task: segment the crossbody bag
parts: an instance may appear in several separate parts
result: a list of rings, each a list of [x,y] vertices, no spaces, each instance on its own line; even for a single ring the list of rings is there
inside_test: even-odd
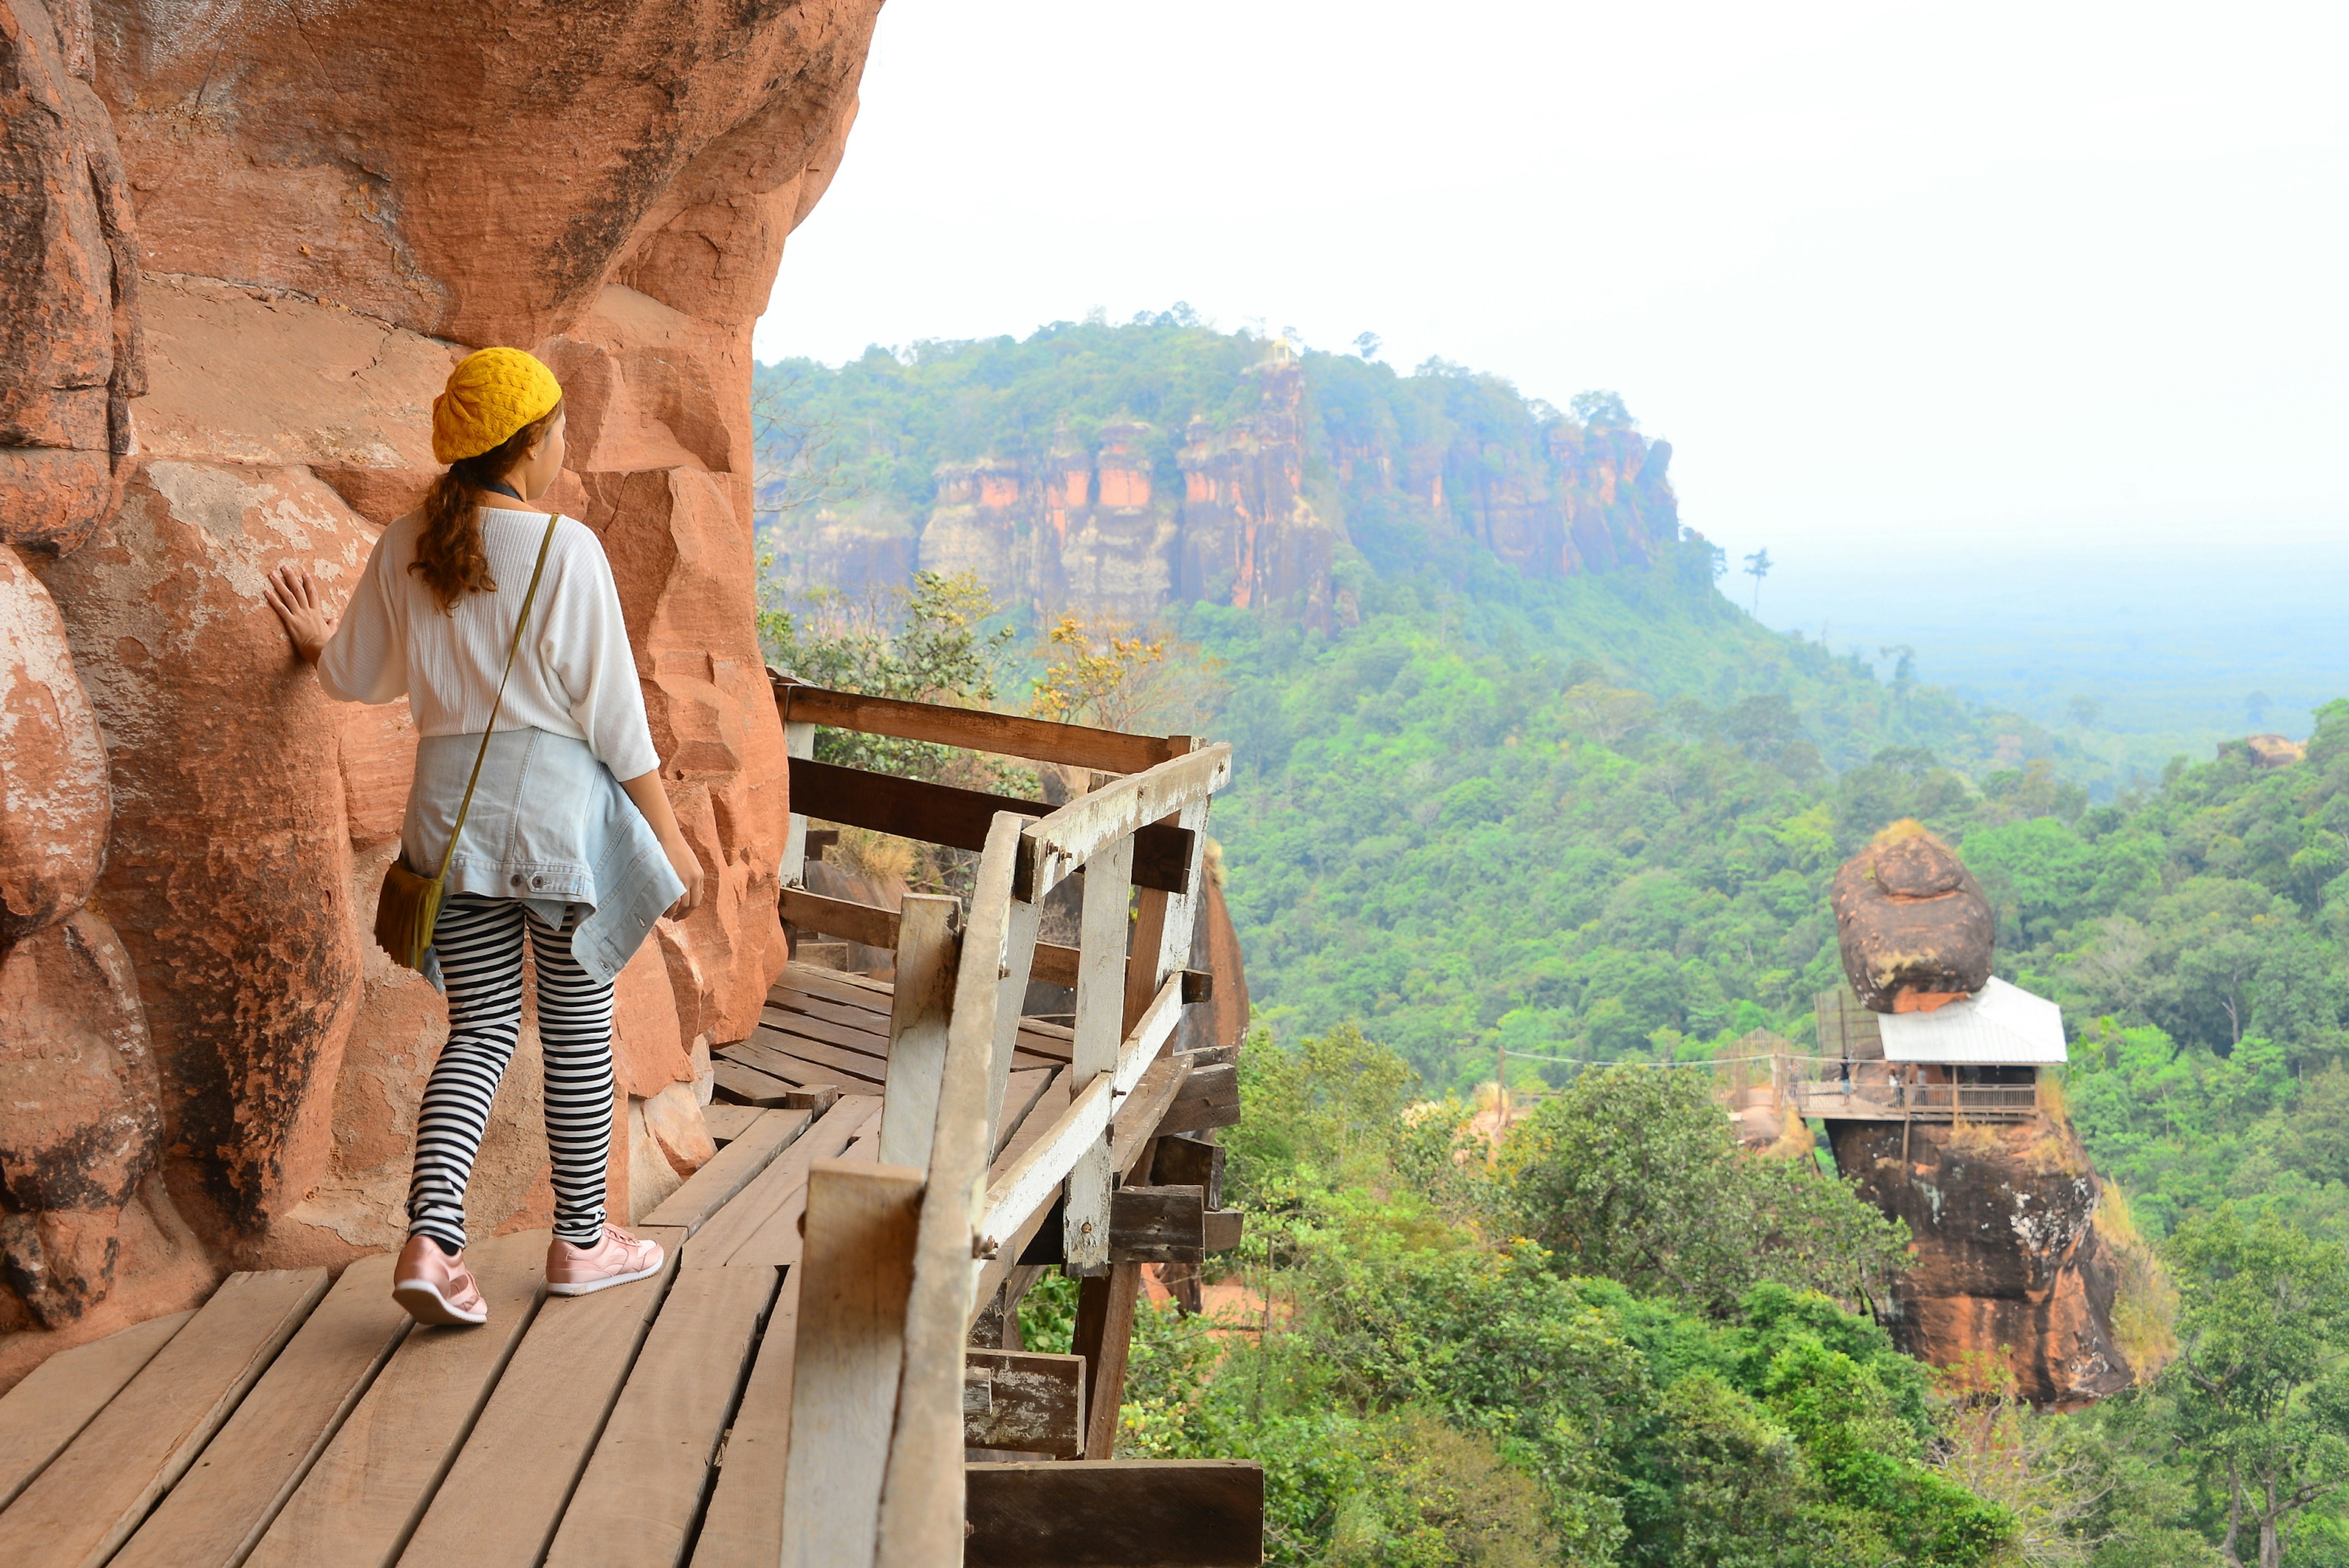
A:
[[[445,892],[445,881],[479,779],[502,699],[560,518],[551,514],[514,630],[491,714],[438,873],[428,878],[407,867],[404,851],[388,867],[379,896],[374,929],[377,942],[395,961],[411,970],[423,971]]]

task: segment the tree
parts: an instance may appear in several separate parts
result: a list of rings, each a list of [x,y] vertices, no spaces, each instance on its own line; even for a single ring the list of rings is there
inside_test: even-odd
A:
[[[1738,1148],[1705,1071],[1623,1066],[1585,1072],[1512,1131],[1500,1157],[1501,1217],[1551,1251],[1563,1272],[1609,1276],[1643,1292],[1671,1295],[1709,1311],[1726,1312],[1755,1284],[1768,1282],[1855,1301],[1905,1257],[1908,1231],[1858,1198],[1849,1184],[1824,1175],[1811,1163],[1746,1154]]]
[[[1758,596],[1762,581],[1772,568],[1773,565],[1766,547],[1744,556],[1744,572],[1754,579],[1753,605],[1754,613],[1758,616]]]
[[[2101,716],[2102,705],[2100,700],[2083,694],[2075,694],[2067,701],[2066,710],[2068,722],[2077,728],[2092,728]]]
[[[2205,1480],[2226,1504],[2221,1552],[2229,1564],[2241,1565],[2244,1535],[2255,1537],[2258,1568],[2281,1568],[2288,1529],[2295,1517],[2349,1485],[2349,1252],[2337,1243],[2320,1242],[2270,1213],[2247,1225],[2231,1204],[2179,1228],[2168,1251],[2181,1293],[2178,1359],[2164,1373],[2163,1383],[2175,1400],[2178,1434]]]
[[[1573,419],[1590,430],[1634,428],[1636,424],[1619,394],[1612,390],[1590,389],[1575,394],[1569,400],[1568,410]]]
[[[1377,358],[1382,346],[1382,339],[1374,332],[1363,331],[1352,342],[1358,357],[1367,361]]]

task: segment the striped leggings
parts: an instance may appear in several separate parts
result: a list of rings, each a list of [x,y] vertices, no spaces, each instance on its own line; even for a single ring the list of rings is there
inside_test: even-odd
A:
[[[449,1037],[426,1085],[419,1112],[409,1207],[409,1234],[425,1234],[455,1249],[464,1246],[463,1199],[499,1084],[517,1043],[522,1019],[523,941],[526,929],[536,969],[536,1007],[544,1068],[544,1116],[552,1158],[555,1233],[567,1241],[592,1245],[600,1236],[615,1102],[612,986],[590,980],[571,952],[570,937],[581,911],[574,908],[560,929],[549,925],[518,900],[466,894],[450,897],[440,913],[432,938],[442,967],[450,1021]]]

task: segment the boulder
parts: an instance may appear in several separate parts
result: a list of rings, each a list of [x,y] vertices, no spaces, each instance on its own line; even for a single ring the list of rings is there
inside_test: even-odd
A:
[[[104,918],[87,909],[16,942],[0,961],[0,1277],[44,1328],[69,1324],[108,1296],[116,1279],[121,1212],[158,1159],[161,1121],[146,1025],[129,957]]]
[[[333,594],[346,594],[363,566],[376,532],[306,469],[147,460],[115,520],[90,543],[47,569],[111,758],[116,812],[101,895],[135,962],[163,1081],[171,1185],[182,1210],[212,1244],[228,1248],[253,1241],[326,1169],[333,1085],[358,989],[362,950],[351,917],[350,837],[338,742],[343,714],[293,651],[261,592],[265,571],[287,557],[306,560]]]
[[[67,918],[88,898],[98,875],[110,814],[105,753],[98,726],[74,670],[64,623],[45,588],[10,547],[0,545],[0,953],[19,939]]]
[[[1979,883],[1940,840],[1913,821],[1890,826],[1839,869],[1829,888],[1845,971],[1864,1007],[1877,1012],[1925,1010],[1980,990],[1990,978],[1995,927],[1989,901]]]

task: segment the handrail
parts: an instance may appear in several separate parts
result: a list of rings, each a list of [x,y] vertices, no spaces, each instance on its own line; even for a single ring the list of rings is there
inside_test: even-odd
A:
[[[979,710],[843,691],[805,683],[771,670],[770,677],[783,722],[817,725],[1119,774],[1139,773],[1190,751],[1191,740],[1184,736],[1149,736]]]
[[[1230,781],[1232,753],[1229,743],[1217,742],[1119,780],[1069,803],[1023,830],[1015,897],[1038,902],[1059,882],[1081,868],[1100,851],[1204,799]]]

